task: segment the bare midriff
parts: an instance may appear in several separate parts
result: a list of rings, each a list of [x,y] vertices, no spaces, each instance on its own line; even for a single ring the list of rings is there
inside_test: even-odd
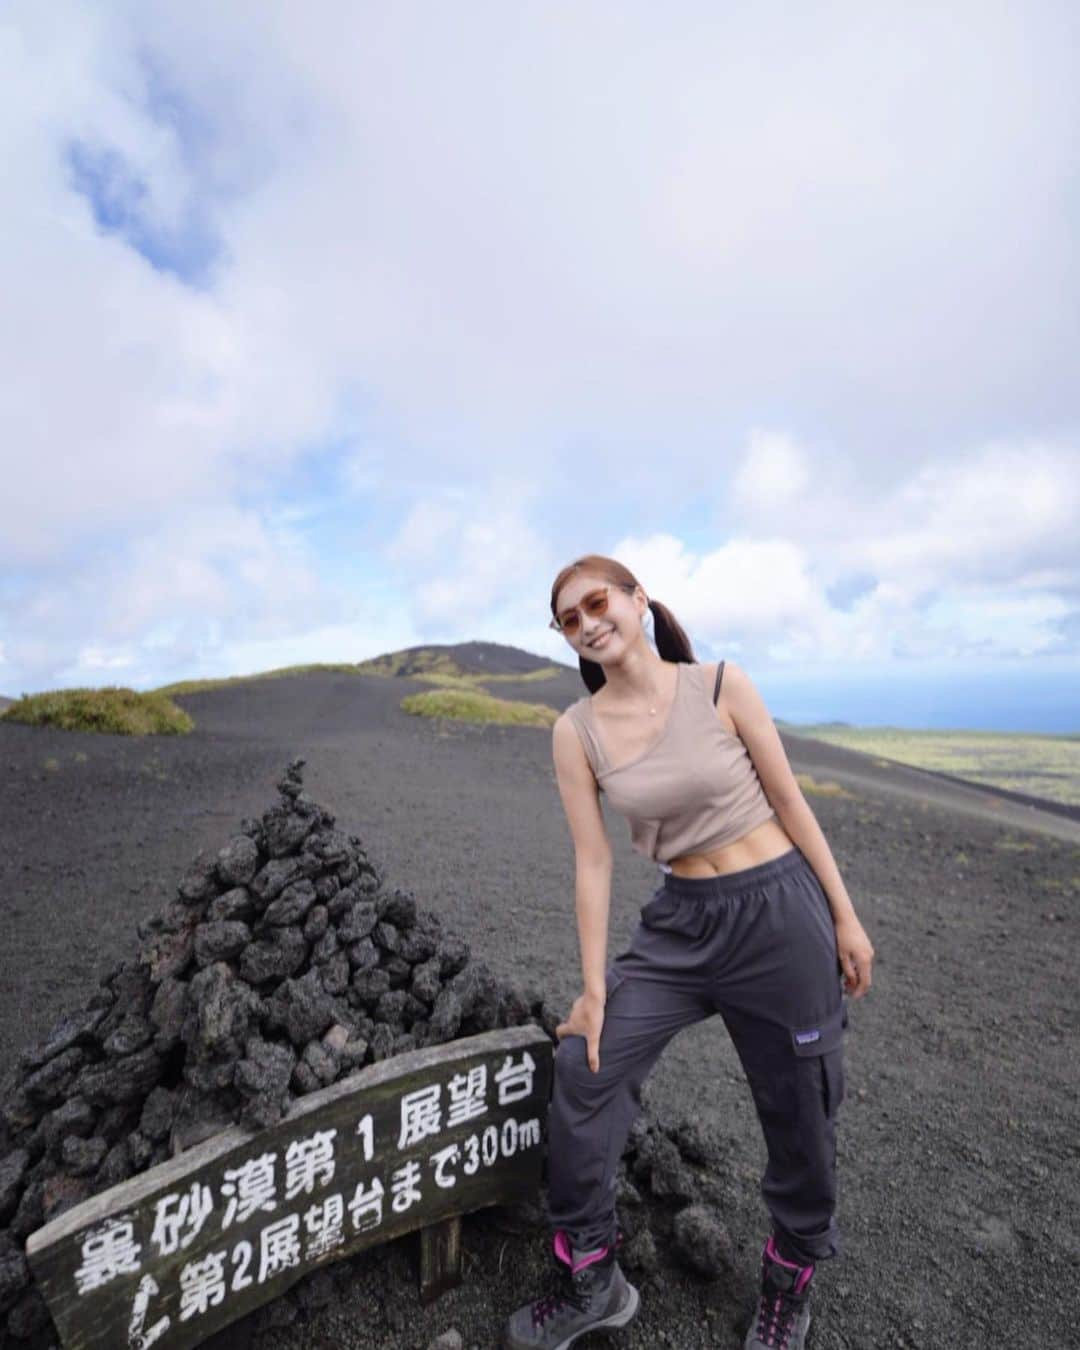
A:
[[[777,819],[768,819],[732,843],[708,853],[687,853],[669,862],[672,874],[685,877],[706,877],[738,871],[761,864],[786,853],[793,847],[793,842]]]

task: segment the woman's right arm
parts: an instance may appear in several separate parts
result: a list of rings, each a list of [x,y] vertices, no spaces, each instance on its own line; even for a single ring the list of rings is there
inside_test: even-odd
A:
[[[612,865],[612,852],[600,808],[598,788],[578,735],[569,717],[563,714],[553,727],[553,756],[558,787],[575,847],[575,898],[584,991],[574,1005],[568,1020],[557,1029],[557,1033],[585,1035],[589,1065],[595,1072],[599,1067],[598,1045],[606,995],[606,960]]]

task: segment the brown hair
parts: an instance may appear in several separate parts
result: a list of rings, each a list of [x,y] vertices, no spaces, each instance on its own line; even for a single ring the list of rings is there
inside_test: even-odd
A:
[[[690,639],[669,609],[658,600],[649,600],[649,606],[654,618],[654,632],[657,651],[662,659],[686,663],[696,663]],[[556,577],[551,590],[551,613],[556,618],[556,606],[559,592],[575,571],[581,570],[602,576],[612,584],[631,591],[638,588],[640,584],[628,568],[614,559],[599,555],[586,555],[565,566]],[[579,655],[579,670],[590,693],[596,692],[606,681],[601,665]]]

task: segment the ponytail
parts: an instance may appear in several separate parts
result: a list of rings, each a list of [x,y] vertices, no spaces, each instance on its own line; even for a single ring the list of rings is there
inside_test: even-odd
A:
[[[649,600],[649,607],[653,614],[656,648],[662,659],[673,662],[696,663],[690,639],[671,611],[659,601]]]
[[[579,669],[585,684],[591,694],[595,692],[607,682],[600,664],[579,656]]]

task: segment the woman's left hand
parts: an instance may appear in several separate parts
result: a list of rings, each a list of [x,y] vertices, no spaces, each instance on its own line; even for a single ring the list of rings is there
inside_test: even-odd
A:
[[[838,957],[843,971],[845,991],[853,998],[860,998],[869,990],[872,980],[871,973],[874,956],[874,950],[866,933],[858,919],[853,916],[836,924],[835,928]]]

